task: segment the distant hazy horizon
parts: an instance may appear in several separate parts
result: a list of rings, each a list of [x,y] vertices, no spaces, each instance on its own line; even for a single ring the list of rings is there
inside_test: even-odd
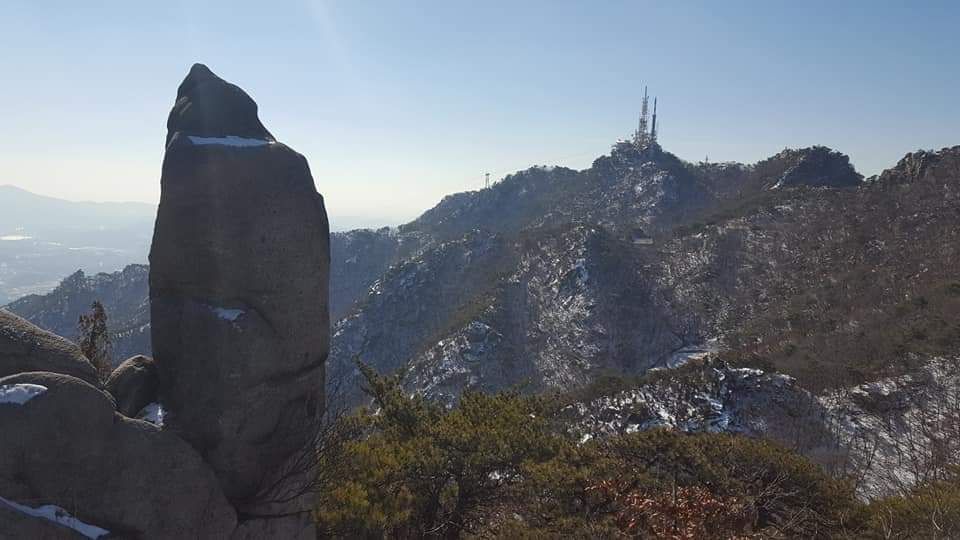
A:
[[[166,118],[178,85],[193,62],[204,62],[222,77],[241,86],[258,102],[263,123],[281,140],[306,156],[332,216],[405,223],[450,193],[480,188],[486,171],[494,178],[538,164],[583,168],[633,130],[644,84],[660,99],[661,144],[686,160],[755,162],[786,148],[822,144],[847,154],[866,177],[895,164],[906,152],[960,144],[960,109],[957,105],[960,4],[945,2],[747,3],[686,2],[680,5],[631,2],[424,2],[416,4],[297,1],[264,10],[260,2],[135,4],[117,1],[91,4],[15,1],[6,3],[0,24],[1,68],[11,82],[0,87],[4,127],[0,131],[0,182],[66,200],[157,202]]]
[[[142,212],[151,216],[155,214],[157,203],[137,201],[113,201],[79,200],[58,197],[35,192],[25,187],[12,184],[0,183],[0,212],[5,211],[5,205],[10,204],[6,199],[5,191],[12,188],[21,192],[25,195],[31,195],[60,202],[74,203],[80,205],[101,205],[128,206],[128,213]],[[371,217],[332,214],[330,213],[329,218],[332,231],[345,231],[362,228],[376,228],[400,225],[401,222],[375,216]],[[15,231],[5,221],[0,216],[0,235],[7,234]]]

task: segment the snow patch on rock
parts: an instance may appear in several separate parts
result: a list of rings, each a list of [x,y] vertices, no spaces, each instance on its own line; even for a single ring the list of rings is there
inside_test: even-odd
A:
[[[193,145],[218,145],[236,147],[254,147],[265,146],[273,143],[263,139],[247,138],[232,135],[223,137],[211,137],[187,136]]]
[[[47,387],[41,385],[25,383],[19,383],[17,384],[8,384],[0,385],[0,404],[7,404],[22,405],[37,396],[47,391]]]
[[[231,322],[235,322],[247,312],[242,309],[232,309],[214,306],[209,308],[221,319]]]
[[[0,503],[23,514],[33,517],[47,520],[69,528],[89,539],[97,539],[110,534],[110,531],[81,521],[70,514],[62,508],[54,505],[44,505],[33,508],[15,502],[0,496]]]
[[[713,339],[704,344],[687,346],[671,354],[665,363],[665,367],[672,369],[678,368],[694,360],[702,360],[714,354],[719,351],[717,340]]]
[[[147,405],[137,414],[137,418],[154,424],[161,427],[163,426],[164,410],[161,404],[154,402]]]

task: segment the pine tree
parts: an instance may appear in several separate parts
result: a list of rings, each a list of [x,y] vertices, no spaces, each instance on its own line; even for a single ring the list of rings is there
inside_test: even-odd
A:
[[[112,354],[112,344],[107,323],[108,319],[105,308],[100,301],[94,301],[89,313],[81,315],[78,322],[78,327],[80,339],[79,344],[83,353],[96,369],[101,380],[105,381],[109,376],[112,370],[111,358]]]

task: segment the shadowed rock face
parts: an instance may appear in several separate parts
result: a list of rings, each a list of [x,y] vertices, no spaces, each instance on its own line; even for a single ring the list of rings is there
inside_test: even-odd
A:
[[[33,508],[51,504],[66,509],[81,521],[124,538],[228,538],[236,525],[236,516],[223,494],[213,473],[193,448],[173,434],[145,422],[129,419],[115,412],[113,402],[107,394],[76,378],[61,374],[33,372],[0,378],[0,388],[9,389],[18,387],[34,389],[23,400],[0,400],[0,427],[5,435],[0,450],[0,496],[12,502]],[[27,521],[22,526],[31,533],[23,538],[40,538],[48,523]],[[0,513],[0,532],[4,529]],[[68,530],[61,537],[69,538]]]
[[[94,368],[82,353],[77,345],[59,336],[43,330],[27,321],[3,309],[0,309],[0,377],[17,373],[32,371],[45,371],[65,374],[73,376],[95,385],[99,384],[98,377]]]
[[[257,115],[257,105],[242,89],[217,77],[206,66],[196,63],[178,89],[177,99],[168,119],[167,127],[168,131],[166,143],[169,144],[176,133],[205,137],[222,137],[231,136],[274,141],[273,137],[262,124]]]
[[[286,146],[275,142],[256,117],[256,105],[244,92],[197,65],[183,82],[168,122],[168,143],[162,171],[162,192],[150,257],[152,340],[160,377],[160,396],[165,408],[165,425],[187,439],[213,466],[229,498],[241,506],[255,498],[264,480],[294,453],[302,449],[323,404],[323,377],[329,337],[328,292],[329,260],[328,225],[322,197],[317,193],[305,158]]]
[[[758,168],[761,172],[765,168],[782,169],[779,177],[770,179],[777,187],[803,185],[817,187],[857,187],[862,181],[862,177],[851,165],[848,156],[821,146],[799,149],[788,149],[759,164]]]
[[[960,145],[935,151],[926,151],[922,150],[908,154],[898,162],[896,166],[883,172],[878,178],[879,184],[890,185],[904,185],[925,182],[947,184],[955,184],[960,176]]]

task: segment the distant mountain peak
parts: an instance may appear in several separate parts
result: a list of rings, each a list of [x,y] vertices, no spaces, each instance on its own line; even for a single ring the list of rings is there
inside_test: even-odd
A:
[[[917,182],[929,176],[941,180],[945,178],[955,178],[960,170],[960,146],[953,146],[936,151],[928,150],[919,150],[905,155],[893,168],[886,170],[879,175],[878,181],[887,184],[907,184]]]
[[[816,187],[854,187],[860,184],[863,178],[854,168],[851,164],[848,156],[824,146],[813,146],[799,149],[786,149],[771,158],[772,161],[784,161],[787,165],[786,170],[773,187],[779,187],[793,185],[806,185]]]

